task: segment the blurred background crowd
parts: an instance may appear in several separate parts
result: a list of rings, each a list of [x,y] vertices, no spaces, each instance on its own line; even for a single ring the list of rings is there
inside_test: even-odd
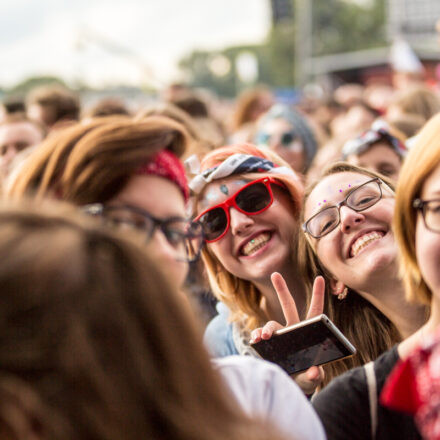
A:
[[[0,74],[0,261],[0,435],[9,440],[72,438],[96,439],[137,438],[202,439],[281,438],[304,439],[337,438],[372,438],[393,438],[406,429],[410,438],[438,438],[438,402],[428,399],[430,415],[411,407],[416,421],[396,411],[415,396],[399,395],[407,380],[417,381],[424,362],[413,365],[413,376],[398,376],[373,421],[363,410],[372,396],[356,368],[375,361],[378,391],[373,393],[376,406],[386,378],[399,360],[412,361],[425,332],[432,336],[439,323],[440,284],[430,285],[438,252],[431,249],[430,259],[416,261],[414,253],[429,243],[434,249],[440,228],[439,209],[420,197],[432,188],[439,160],[435,139],[440,132],[440,2],[433,0],[255,0],[208,6],[196,0],[183,4],[169,0],[153,7],[131,0],[121,8],[112,3],[79,1],[72,9],[43,0],[39,9],[23,0],[0,8],[35,24],[24,28],[7,18],[8,37],[0,43],[4,72]],[[295,322],[325,312],[358,347],[357,356],[324,370],[315,366],[291,380],[280,370],[256,358],[248,342],[291,321],[281,293],[284,289],[293,303]],[[351,240],[348,256],[341,257],[342,237],[365,221],[375,225]],[[413,239],[416,216],[404,202],[423,218],[425,229]],[[347,402],[362,414],[352,422],[344,420]],[[338,185],[339,193],[331,194],[328,218],[322,215],[330,189]],[[393,218],[395,193],[400,217],[407,221],[408,229]],[[429,356],[438,356],[438,340],[429,340]],[[196,30],[210,36],[189,42]],[[414,177],[406,156],[419,164]],[[98,223],[80,215],[80,210],[99,218]],[[346,227],[347,211],[358,218]],[[30,54],[33,40],[41,46]],[[421,304],[408,304],[405,298],[413,298]],[[434,373],[427,384],[439,383]],[[308,400],[315,394],[315,411]],[[406,182],[412,193],[405,199]],[[396,243],[390,230],[396,226]]]

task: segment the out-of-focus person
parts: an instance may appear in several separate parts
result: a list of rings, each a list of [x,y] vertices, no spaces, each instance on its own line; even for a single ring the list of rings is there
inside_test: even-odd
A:
[[[251,142],[254,136],[255,124],[259,117],[269,110],[275,102],[275,99],[272,93],[268,88],[260,86],[255,88],[249,89],[244,91],[238,96],[233,114],[231,118],[229,132],[229,143]]]
[[[112,234],[99,224],[78,216],[71,208],[25,202],[20,206],[0,204],[0,409],[0,438],[10,440],[76,440],[153,439],[176,440],[240,440],[250,437],[257,440],[276,439],[309,440],[325,438],[319,423],[311,408],[304,406],[305,411],[297,413],[306,419],[291,421],[294,434],[282,436],[269,418],[264,420],[261,414],[247,415],[219,375],[213,370],[208,355],[202,346],[201,334],[191,314],[163,272],[154,264],[155,252],[132,237]],[[308,423],[301,432],[294,427],[301,423]],[[316,430],[309,429],[314,422]]]
[[[101,99],[85,111],[82,116],[82,120],[89,118],[106,116],[119,115],[124,115],[129,116],[130,112],[123,100],[115,97]]]
[[[342,159],[350,163],[376,172],[397,182],[400,169],[404,159],[407,153],[407,149],[404,142],[404,136],[394,130],[382,120],[377,120],[370,129],[363,133],[358,137],[350,140],[345,143],[342,151]]]
[[[316,154],[318,147],[315,135],[305,117],[297,111],[281,104],[276,104],[265,114],[257,122],[255,138],[255,144],[260,147],[265,147],[274,151],[290,165],[295,171],[303,174],[306,173]]]
[[[34,121],[27,118],[24,113],[13,113],[6,116],[0,124],[0,175],[3,180],[11,170],[11,165],[18,154],[31,147],[39,144],[44,139],[46,132],[44,126]]]
[[[27,113],[28,117],[37,121],[45,126],[50,130],[64,127],[79,119],[80,109],[80,104],[79,99],[75,93],[64,87],[59,85],[49,85],[36,88],[30,91],[26,99]]]
[[[440,95],[435,91],[430,89],[424,85],[413,85],[412,87],[406,88],[399,92],[392,101],[389,106],[387,111],[386,118],[391,119],[399,117],[403,114],[414,114],[423,118],[425,122],[440,111]]]

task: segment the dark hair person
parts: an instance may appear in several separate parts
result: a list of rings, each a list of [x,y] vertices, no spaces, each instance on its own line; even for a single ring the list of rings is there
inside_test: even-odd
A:
[[[0,279],[0,436],[9,440],[24,440],[35,438],[42,440],[75,439],[103,440],[124,439],[242,439],[250,436],[256,439],[280,438],[269,426],[246,417],[226,390],[218,375],[212,370],[208,356],[202,346],[200,334],[189,311],[153,262],[155,256],[154,249],[139,246],[134,240],[112,234],[90,219],[81,218],[70,208],[26,202],[20,206],[0,204],[0,213]]]

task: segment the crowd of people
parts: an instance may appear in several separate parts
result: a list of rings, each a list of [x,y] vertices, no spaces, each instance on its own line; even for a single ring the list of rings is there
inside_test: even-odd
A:
[[[440,344],[440,93],[417,80],[400,91],[387,84],[346,84],[327,94],[305,96],[298,103],[284,103],[266,86],[244,91],[235,101],[224,102],[180,84],[168,88],[148,107],[135,109],[118,96],[85,106],[73,91],[51,85],[32,90],[23,102],[3,102],[0,117],[0,252],[4,252],[0,265],[0,436],[8,440],[103,439],[139,438],[190,439],[440,439],[440,390],[437,363]],[[281,367],[262,359],[252,345],[278,337],[277,332],[324,313],[356,348],[356,354],[329,363],[315,364],[290,376]]]

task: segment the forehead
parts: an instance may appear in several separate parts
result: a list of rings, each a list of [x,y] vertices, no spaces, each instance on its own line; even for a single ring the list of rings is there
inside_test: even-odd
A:
[[[423,184],[421,194],[422,198],[427,198],[440,195],[440,163],[432,172],[427,178]]]
[[[348,191],[372,179],[372,177],[363,174],[352,172],[341,172],[324,177],[315,187],[311,192],[306,201],[305,208],[305,216],[306,218],[321,209],[325,205],[337,203],[344,198]]]
[[[400,162],[400,157],[396,151],[388,144],[382,141],[379,141],[371,146],[364,152],[359,155],[359,158],[364,159],[374,160],[384,162]]]
[[[241,176],[232,176],[225,179],[217,180],[207,185],[203,192],[198,204],[199,212],[222,202],[230,197],[253,179],[246,179]]]
[[[37,142],[41,141],[43,136],[40,130],[33,124],[29,122],[18,122],[0,126],[0,142],[7,142],[21,140],[29,140],[33,142]]]
[[[276,118],[270,120],[266,122],[262,128],[264,132],[272,133],[276,133],[282,131],[291,130],[292,126],[286,119],[282,118]]]

